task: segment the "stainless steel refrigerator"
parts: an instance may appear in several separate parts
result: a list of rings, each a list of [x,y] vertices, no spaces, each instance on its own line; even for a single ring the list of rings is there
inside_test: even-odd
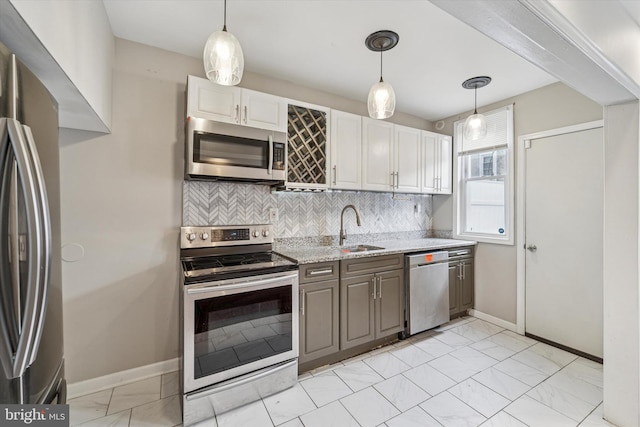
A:
[[[60,222],[60,191],[57,104],[42,84],[4,45],[0,44],[0,403],[35,404],[66,403],[66,382],[64,378],[62,311]]]

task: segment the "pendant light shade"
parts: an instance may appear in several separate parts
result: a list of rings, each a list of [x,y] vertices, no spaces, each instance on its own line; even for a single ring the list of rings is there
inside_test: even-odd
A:
[[[205,72],[208,79],[220,85],[229,86],[237,85],[241,81],[244,68],[244,58],[242,49],[236,37],[227,31],[226,26],[226,0],[224,1],[224,22],[223,29],[215,32],[210,35],[205,46],[203,57]]]
[[[371,87],[369,92],[367,105],[369,116],[375,119],[385,119],[391,117],[394,113],[396,101],[395,92],[389,83],[384,82],[382,75],[382,52],[390,49],[396,46],[399,40],[398,34],[392,31],[386,30],[382,30],[371,34],[365,39],[365,45],[372,51],[380,52],[380,80]]]
[[[485,137],[487,132],[487,128],[485,116],[481,114],[473,114],[466,118],[464,125],[464,139],[470,141],[477,140],[481,139]]]
[[[395,108],[396,100],[394,91],[390,84],[386,83],[382,79],[378,82],[371,86],[368,97],[368,112],[370,117],[376,119],[385,119],[390,117],[393,115]]]
[[[485,137],[487,133],[487,126],[485,116],[477,112],[477,89],[486,86],[491,82],[491,78],[487,76],[481,76],[477,77],[471,78],[462,83],[463,88],[468,89],[474,89],[474,113],[465,120],[463,131],[464,139],[467,140],[472,141],[481,139]]]

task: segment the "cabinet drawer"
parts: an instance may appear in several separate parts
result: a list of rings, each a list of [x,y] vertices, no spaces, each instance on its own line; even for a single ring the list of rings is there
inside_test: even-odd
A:
[[[361,258],[341,261],[341,277],[350,277],[367,274],[404,268],[404,261],[402,253],[395,255]]]
[[[339,275],[339,261],[335,261],[329,262],[300,265],[299,278],[300,283],[305,283],[326,280],[338,279]]]

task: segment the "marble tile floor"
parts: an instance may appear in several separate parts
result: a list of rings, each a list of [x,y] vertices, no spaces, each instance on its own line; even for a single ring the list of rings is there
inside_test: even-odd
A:
[[[404,427],[421,426],[550,427],[577,426],[588,427],[611,426],[602,419],[602,365],[514,333],[492,324],[472,317],[463,317],[441,327],[330,366],[326,366],[301,375],[298,384],[293,388],[202,422],[197,426],[218,427],[250,426],[317,427]],[[69,400],[72,426],[120,427],[181,425],[178,373],[175,372]]]

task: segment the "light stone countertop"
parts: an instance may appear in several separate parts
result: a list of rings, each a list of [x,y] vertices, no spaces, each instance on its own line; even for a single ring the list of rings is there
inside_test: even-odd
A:
[[[398,240],[387,240],[368,242],[364,244],[385,248],[378,250],[373,250],[358,252],[343,252],[342,249],[350,247],[356,246],[360,243],[347,241],[343,247],[333,246],[311,246],[295,247],[277,246],[273,249],[279,254],[296,261],[299,264],[306,264],[369,257],[381,256],[402,253],[409,253],[467,246],[476,245],[476,241],[434,238],[420,238],[422,239]]]

